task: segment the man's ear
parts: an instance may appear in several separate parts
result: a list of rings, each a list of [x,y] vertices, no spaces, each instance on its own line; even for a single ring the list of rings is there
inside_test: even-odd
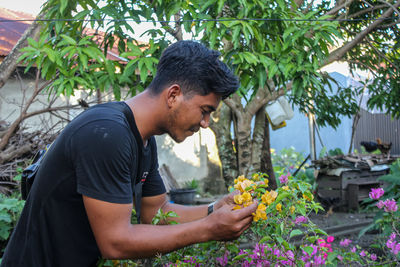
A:
[[[182,95],[182,91],[180,86],[177,84],[173,84],[166,89],[165,88],[166,92],[166,96],[168,105],[168,107],[172,107],[177,101],[179,96],[180,97]]]

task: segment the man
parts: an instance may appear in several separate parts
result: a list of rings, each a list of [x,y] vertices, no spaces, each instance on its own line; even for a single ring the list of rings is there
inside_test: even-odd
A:
[[[152,82],[144,92],[124,102],[108,103],[93,107],[81,114],[68,125],[49,149],[41,165],[19,221],[4,254],[2,266],[94,266],[100,257],[112,259],[142,258],[169,252],[194,243],[216,240],[236,239],[251,223],[256,204],[239,210],[233,210],[232,195],[228,195],[210,207],[206,205],[189,207],[168,203],[165,188],[159,175],[154,135],[168,133],[175,141],[180,142],[200,129],[208,127],[211,112],[215,110],[221,100],[237,90],[238,81],[226,65],[218,59],[218,52],[210,50],[199,43],[190,41],[181,41],[172,45],[164,51],[157,68],[157,74]],[[164,212],[172,210],[178,214],[180,225],[153,225],[149,224],[160,207]],[[134,202],[141,213],[141,224],[131,224],[131,213]]]

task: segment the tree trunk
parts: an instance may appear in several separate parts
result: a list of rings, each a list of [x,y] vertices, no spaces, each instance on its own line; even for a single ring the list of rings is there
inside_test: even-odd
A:
[[[222,101],[219,107],[216,112],[214,112],[210,121],[210,127],[214,133],[216,137],[216,141],[222,166],[223,177],[225,184],[227,188],[232,185],[234,180],[238,175],[237,160],[236,155],[233,144],[231,134],[230,127],[232,120],[232,113],[229,107],[224,103]]]
[[[270,136],[269,123],[267,118],[263,109],[262,111],[265,119],[264,120],[265,124],[264,125],[264,136],[262,153],[261,158],[261,166],[260,171],[264,173],[268,174],[269,184],[269,188],[271,189],[275,189],[277,188],[277,184],[275,174],[273,168],[272,162],[270,140]]]
[[[239,175],[249,176],[250,172],[251,158],[252,152],[251,143],[251,117],[245,115],[247,114],[242,114],[243,116],[238,118],[237,123],[237,140],[238,144],[236,145],[237,149],[238,161],[238,167]]]
[[[255,118],[255,122],[253,130],[252,143],[252,149],[251,154],[252,152],[251,160],[250,173],[259,172],[261,171],[262,158],[264,146],[263,148],[264,139],[265,117],[265,112],[264,110],[265,106],[263,106],[256,114]]]

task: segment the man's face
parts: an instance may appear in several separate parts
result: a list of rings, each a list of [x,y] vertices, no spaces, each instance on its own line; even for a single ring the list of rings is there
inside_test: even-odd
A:
[[[195,132],[199,131],[200,127],[207,128],[209,125],[210,116],[211,112],[215,111],[222,97],[214,93],[209,94],[204,96],[199,95],[195,95],[189,98],[185,98],[182,94],[179,95],[175,104],[171,111],[168,122],[168,133],[175,141],[179,143],[185,140],[189,136],[193,135]]]

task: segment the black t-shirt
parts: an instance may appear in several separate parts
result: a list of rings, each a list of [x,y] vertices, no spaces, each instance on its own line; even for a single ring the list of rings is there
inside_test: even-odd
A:
[[[133,115],[128,106],[123,102],[115,102],[96,106],[82,113],[65,128],[49,149],[42,162],[17,225],[6,248],[1,266],[27,266],[31,267],[60,266],[94,266],[101,255],[97,245],[88,220],[83,203],[82,195],[109,202],[122,204],[133,203],[134,185],[133,179],[144,182],[142,196],[153,196],[165,193],[165,188],[158,171],[158,165],[156,147],[154,136],[149,141],[145,148],[135,123],[132,131],[125,115],[121,110],[128,108],[133,122]],[[144,171],[141,165],[147,165],[148,169]]]

